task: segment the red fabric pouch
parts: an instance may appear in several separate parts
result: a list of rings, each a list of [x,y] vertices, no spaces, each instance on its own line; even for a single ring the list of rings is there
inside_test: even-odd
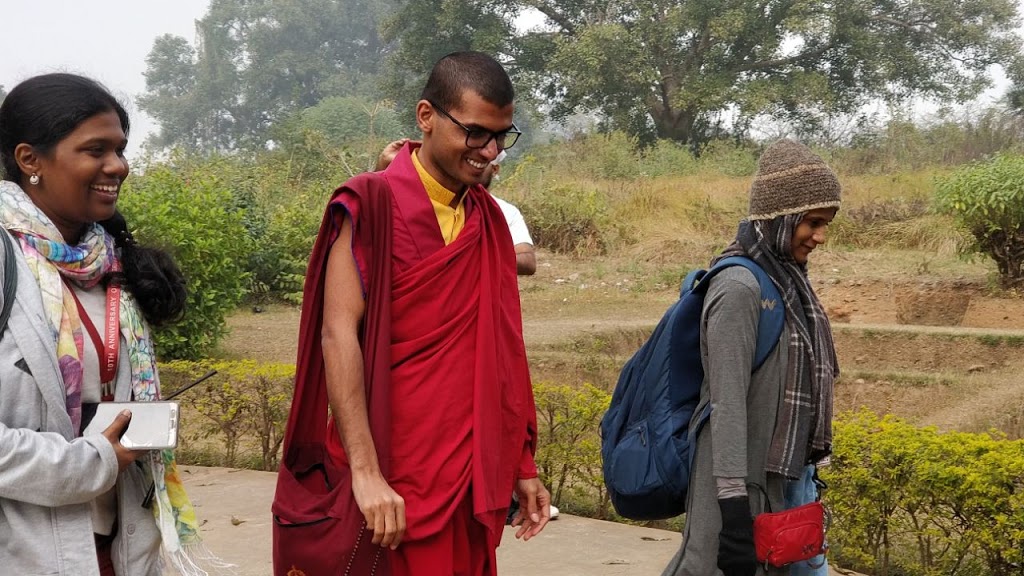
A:
[[[753,526],[756,555],[759,562],[776,567],[782,567],[796,562],[808,560],[826,552],[825,539],[825,511],[820,501],[817,501],[776,513],[762,513],[755,517]]]

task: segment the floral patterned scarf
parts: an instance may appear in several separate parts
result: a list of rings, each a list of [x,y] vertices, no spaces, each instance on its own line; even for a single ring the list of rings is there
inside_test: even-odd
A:
[[[58,229],[17,184],[0,180],[0,222],[19,242],[29,267],[39,284],[46,319],[56,344],[58,363],[65,387],[66,408],[77,437],[81,432],[82,363],[84,340],[82,326],[73,295],[63,280],[70,280],[87,289],[96,285],[109,273],[118,271],[120,266],[113,238],[97,223],[90,225],[76,246],[65,244]],[[154,513],[161,536],[166,560],[184,574],[207,574],[197,564],[197,560],[204,560],[215,566],[220,563],[199,546],[198,522],[192,505],[185,491],[171,450],[148,452],[143,458],[148,460],[148,468],[154,482]],[[130,291],[122,290],[120,306],[120,331],[127,344],[122,350],[130,364],[132,392],[135,401],[159,400],[156,359],[147,325]]]

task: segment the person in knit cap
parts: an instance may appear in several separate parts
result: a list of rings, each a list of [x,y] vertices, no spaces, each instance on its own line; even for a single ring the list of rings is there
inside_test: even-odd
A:
[[[744,256],[756,262],[775,283],[785,308],[785,327],[769,358],[755,371],[751,373],[761,301],[759,283],[750,271],[736,265],[711,278],[700,322],[702,358],[705,374],[697,415],[708,402],[713,406],[709,422],[697,438],[689,488],[686,520],[681,547],[662,576],[752,576],[756,574],[809,574],[813,568],[805,561],[780,570],[757,565],[753,540],[753,516],[768,511],[777,512],[804,503],[815,464],[827,459],[832,445],[833,385],[839,371],[829,322],[808,278],[806,265],[812,252],[826,241],[826,230],[841,204],[841,187],[835,174],[822,159],[800,143],[787,139],[773,143],[762,153],[750,192],[749,215],[741,221],[734,241],[711,264],[730,256]]]

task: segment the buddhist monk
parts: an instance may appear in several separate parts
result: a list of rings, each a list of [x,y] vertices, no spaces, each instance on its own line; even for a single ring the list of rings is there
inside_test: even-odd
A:
[[[495,551],[501,539],[509,500],[514,491],[524,506],[515,521],[517,539],[537,536],[549,519],[550,495],[538,478],[533,456],[536,442],[536,416],[525,353],[513,245],[502,211],[482,185],[489,164],[521,135],[513,121],[513,86],[503,67],[490,56],[473,51],[448,54],[435,64],[415,110],[423,144],[406,143],[387,170],[359,175],[339,188],[329,204],[309,266],[302,324],[298,374],[310,373],[303,363],[320,366],[332,416],[325,439],[330,460],[346,469],[352,486],[345,497],[357,505],[360,517],[345,519],[366,538],[362,550],[376,550],[372,565],[377,575],[496,575]],[[350,562],[359,566],[363,555],[358,538]],[[338,554],[330,541],[322,543],[320,554]]]

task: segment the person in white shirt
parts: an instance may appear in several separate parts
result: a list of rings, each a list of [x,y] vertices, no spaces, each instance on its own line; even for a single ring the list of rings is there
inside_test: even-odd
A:
[[[516,253],[517,275],[533,275],[536,271],[536,258],[534,244],[524,219],[519,209],[512,204],[492,194],[492,196],[502,210],[510,232]],[[504,149],[491,164],[483,186],[489,190],[493,178],[496,178],[500,169],[500,162],[504,160],[506,154]]]

